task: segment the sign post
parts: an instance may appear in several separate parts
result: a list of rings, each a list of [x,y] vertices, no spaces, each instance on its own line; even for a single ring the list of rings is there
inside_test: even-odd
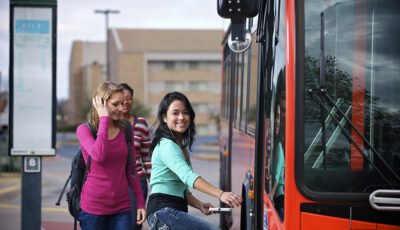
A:
[[[9,156],[22,156],[21,189],[21,229],[41,230],[41,206],[42,156],[55,156],[55,148],[56,80],[56,46],[57,0],[10,0],[10,88],[9,141]]]

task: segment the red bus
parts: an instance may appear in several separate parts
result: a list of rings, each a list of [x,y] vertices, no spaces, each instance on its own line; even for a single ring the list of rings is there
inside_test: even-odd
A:
[[[222,94],[220,124],[220,188],[242,194],[244,202],[241,208],[221,214],[220,225],[223,229],[284,229],[288,230],[321,229],[400,229],[400,41],[400,1],[393,0],[218,0],[218,12],[222,17],[232,19],[223,41]]]

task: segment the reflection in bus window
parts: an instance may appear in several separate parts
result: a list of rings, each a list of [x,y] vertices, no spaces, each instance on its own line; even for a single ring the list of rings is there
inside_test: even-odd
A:
[[[248,118],[248,125],[247,130],[252,133],[255,133],[256,111],[257,88],[257,69],[258,57],[257,53],[258,49],[258,43],[256,43],[256,37],[254,33],[253,36],[253,41],[251,47],[251,60],[250,73],[249,82],[247,83],[250,87],[249,88],[249,102],[248,107],[249,111]]]
[[[230,120],[229,119],[229,96],[231,91],[230,90],[230,80],[229,82],[230,77],[232,61],[231,62],[232,54],[229,50],[229,48],[227,44],[224,48],[223,72],[223,79],[222,98],[222,119],[226,121]]]
[[[270,197],[273,201],[276,210],[277,210],[279,216],[283,221],[284,213],[284,203],[285,171],[285,156],[284,152],[285,140],[285,116],[286,112],[285,97],[285,92],[282,92],[276,104],[275,109],[274,127],[273,150],[272,160],[271,175],[270,179],[271,181],[271,188]]]
[[[236,54],[237,64],[238,67],[235,76],[235,102],[234,121],[235,127],[240,128],[242,119],[241,114],[241,107],[243,106],[242,101],[243,90],[243,86],[244,60],[244,54],[242,53],[240,54]]]
[[[245,130],[247,124],[246,117],[246,108],[248,93],[248,84],[247,86],[248,78],[248,72],[249,68],[248,67],[249,59],[249,52],[245,52],[244,54],[244,58],[243,63],[244,61],[244,67],[243,82],[241,86],[242,90],[242,96],[241,100],[242,100],[241,119],[241,130]]]
[[[286,103],[286,77],[285,46],[284,37],[280,37],[280,34],[285,34],[285,16],[286,8],[285,1],[276,0],[271,7],[275,11],[271,12],[276,20],[270,22],[275,25],[273,31],[269,31],[270,35],[275,38],[270,40],[271,43],[269,47],[274,51],[268,53],[272,56],[270,59],[273,64],[267,72],[267,77],[271,79],[270,83],[266,88],[270,89],[272,94],[266,99],[272,102],[268,104],[270,113],[269,117],[270,119],[269,130],[267,135],[270,139],[270,159],[266,159],[269,164],[269,171],[268,175],[269,191],[268,195],[274,206],[282,222],[284,217],[285,174],[285,145]]]
[[[314,89],[323,87],[333,103],[329,103],[325,100],[327,108],[326,112],[318,102],[321,97],[317,94],[305,93],[304,125],[305,129],[304,170],[305,184],[310,190],[318,192],[368,193],[379,188],[386,188],[400,186],[389,172],[380,176],[379,171],[387,172],[391,169],[396,172],[400,173],[400,100],[398,90],[400,83],[400,70],[398,66],[400,47],[398,40],[400,30],[392,24],[400,19],[400,1],[387,1],[371,0],[349,1],[335,0],[327,1],[311,0],[305,2],[305,52],[304,60],[305,92]],[[334,103],[377,151],[381,157],[371,151],[367,145],[333,105]],[[320,81],[320,53],[323,53],[324,79]],[[320,48],[320,40],[324,41],[323,51]],[[331,114],[324,119],[324,114]],[[391,185],[387,181],[395,181]],[[386,160],[385,165],[380,159]]]

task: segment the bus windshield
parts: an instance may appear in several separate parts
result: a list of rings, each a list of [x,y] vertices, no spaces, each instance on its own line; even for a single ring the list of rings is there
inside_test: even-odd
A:
[[[306,187],[315,192],[369,193],[377,189],[399,187],[398,175],[400,174],[400,30],[400,1],[396,0],[304,0],[304,32],[305,36],[304,71],[304,175]],[[350,126],[354,125],[362,137]],[[369,144],[376,152],[371,150]],[[342,111],[344,116],[339,115]]]

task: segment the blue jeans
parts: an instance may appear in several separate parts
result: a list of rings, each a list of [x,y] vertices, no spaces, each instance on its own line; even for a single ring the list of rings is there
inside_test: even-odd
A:
[[[220,229],[201,219],[198,218],[181,211],[177,210],[173,208],[163,208],[151,214],[147,219],[149,226],[151,230],[189,230],[187,229],[194,230],[215,230]]]
[[[134,230],[138,230],[142,229],[142,225],[140,225],[136,224],[137,218],[137,202],[133,194],[131,187],[129,186],[130,195],[132,211],[132,229]],[[148,189],[147,180],[145,177],[143,179],[141,176],[140,180],[141,188],[143,192],[143,195],[145,203],[146,203],[146,201],[148,193]]]
[[[78,218],[80,225],[81,230],[130,230],[132,224],[131,211],[124,211],[119,213],[108,215],[99,215],[91,214],[81,210],[79,214]]]

